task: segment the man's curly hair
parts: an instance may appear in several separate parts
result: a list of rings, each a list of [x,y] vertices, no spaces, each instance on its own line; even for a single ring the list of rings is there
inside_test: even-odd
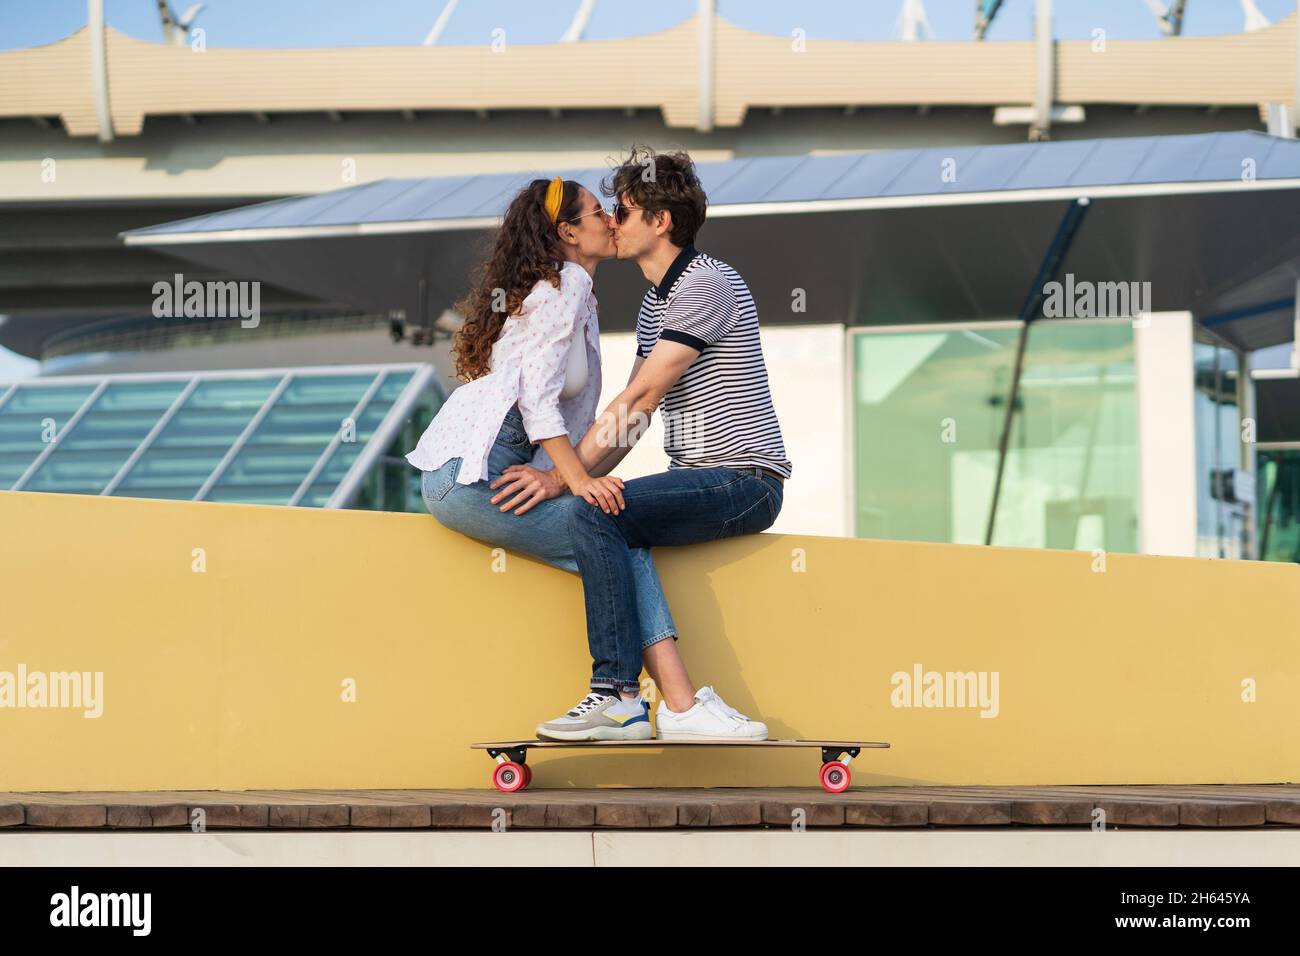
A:
[[[602,192],[608,197],[625,196],[643,209],[642,216],[648,223],[658,212],[667,211],[671,214],[670,241],[681,248],[693,245],[697,234],[706,219],[707,199],[690,156],[684,151],[658,154],[649,146],[637,145],[632,147],[630,153],[601,184]]]

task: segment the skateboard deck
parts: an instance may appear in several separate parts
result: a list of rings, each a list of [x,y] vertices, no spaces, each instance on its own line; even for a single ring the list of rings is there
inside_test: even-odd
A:
[[[690,747],[813,747],[822,749],[822,765],[819,779],[823,788],[831,793],[842,793],[850,787],[852,778],[849,763],[864,749],[887,749],[890,745],[884,742],[784,739],[754,740],[663,740],[659,739],[560,741],[533,739],[513,741],[472,743],[470,749],[485,750],[495,762],[492,778],[493,786],[504,792],[514,792],[525,789],[531,783],[532,773],[526,762],[528,750],[559,748],[656,748],[685,746]]]

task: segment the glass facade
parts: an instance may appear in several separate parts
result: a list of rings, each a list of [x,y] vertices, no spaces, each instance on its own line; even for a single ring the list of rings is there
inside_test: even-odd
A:
[[[422,510],[417,474],[402,458],[441,404],[428,366],[372,366],[353,368],[322,367],[252,372],[209,372],[186,375],[123,375],[71,382],[42,378],[0,389],[0,489],[323,507],[329,505],[405,511]],[[361,456],[368,456],[365,475],[351,473]],[[385,442],[381,450],[369,448],[377,440]]]
[[[853,454],[855,461],[855,533],[862,537],[983,544],[989,519],[1002,432],[1020,328],[1017,322],[852,331],[851,340]],[[1030,327],[993,536],[994,545],[1135,552],[1137,548],[1137,436],[1133,332],[1129,321],[1085,320],[1041,320]]]
[[[1241,558],[1251,556],[1251,504],[1236,492],[1244,475],[1242,419],[1239,397],[1240,354],[1225,346],[1199,339],[1193,345],[1195,373],[1194,411],[1196,436],[1197,536],[1197,555],[1202,557]]]
[[[1300,448],[1261,448],[1257,452],[1259,519],[1259,556],[1265,560],[1300,562]]]

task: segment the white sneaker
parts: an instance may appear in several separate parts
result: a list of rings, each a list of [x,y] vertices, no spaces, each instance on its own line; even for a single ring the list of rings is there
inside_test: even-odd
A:
[[[698,690],[695,695],[696,704],[687,711],[678,714],[670,711],[662,699],[656,713],[656,738],[666,740],[767,740],[768,728],[764,723],[751,720],[725,703],[710,686]]]
[[[707,686],[700,689],[696,695],[705,695],[726,713],[742,719],[749,720],[748,716],[740,712],[726,703],[714,690],[712,686]]]

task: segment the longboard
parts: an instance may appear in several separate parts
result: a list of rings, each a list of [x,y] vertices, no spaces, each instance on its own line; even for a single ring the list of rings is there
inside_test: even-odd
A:
[[[659,748],[680,746],[699,747],[818,747],[822,749],[822,765],[819,777],[822,787],[829,793],[842,793],[850,787],[852,778],[849,763],[864,749],[887,749],[890,745],[884,742],[776,739],[772,740],[664,740],[660,739],[626,740],[557,741],[533,739],[517,741],[472,743],[470,749],[486,750],[495,763],[491,781],[497,789],[509,793],[525,789],[531,783],[532,773],[526,762],[528,750],[555,748]]]

